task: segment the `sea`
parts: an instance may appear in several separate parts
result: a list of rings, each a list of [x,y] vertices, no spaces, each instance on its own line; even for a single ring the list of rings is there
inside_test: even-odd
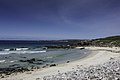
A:
[[[86,56],[90,53],[90,51],[85,49],[81,50],[76,48],[74,49],[46,49],[48,48],[44,46],[52,46],[65,45],[69,45],[72,43],[66,42],[50,41],[31,41],[23,40],[25,41],[17,40],[1,40],[0,43],[0,68],[6,68],[23,67],[30,67],[37,66],[42,67],[46,65],[53,64],[60,64],[77,60],[82,58]]]

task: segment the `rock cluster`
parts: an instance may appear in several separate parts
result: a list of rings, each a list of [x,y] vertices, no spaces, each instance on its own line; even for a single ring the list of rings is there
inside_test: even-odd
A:
[[[39,69],[49,67],[53,67],[58,65],[54,63],[50,64],[47,64],[40,67],[41,66],[36,66],[32,65],[28,67],[29,66],[22,66],[19,64],[8,65],[10,66],[6,68],[0,68],[0,79],[3,78],[8,77],[12,74],[16,74],[15,75],[18,73],[22,73],[26,72],[31,73],[30,71],[33,71]],[[34,57],[33,59],[23,60],[20,61],[26,62],[33,63],[31,64],[36,64],[35,61],[37,61]],[[39,59],[38,61],[44,61],[40,59]],[[38,64],[38,63],[37,62],[37,64]]]
[[[86,68],[82,66],[77,65],[77,69],[64,73],[60,73],[60,71],[57,75],[47,76],[43,77],[43,80],[120,80],[120,59],[117,59],[117,60],[113,58],[111,58],[110,61],[101,65],[94,66],[90,66]]]
[[[21,62],[25,62],[33,64],[39,64],[39,65],[44,63],[45,62],[47,61],[41,59],[31,58],[33,59],[22,60],[18,60]]]
[[[13,68],[0,68],[0,79],[3,78],[4,78],[14,73],[14,74],[18,74],[16,73],[20,72],[22,73],[26,71],[31,71],[29,69],[21,67],[15,67]]]

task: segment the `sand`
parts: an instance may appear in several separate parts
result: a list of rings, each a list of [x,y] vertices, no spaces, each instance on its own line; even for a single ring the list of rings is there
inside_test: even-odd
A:
[[[58,65],[58,66],[46,68],[41,69],[32,71],[31,72],[19,73],[16,75],[10,75],[10,76],[6,78],[2,78],[1,80],[36,80],[36,78],[41,78],[45,76],[52,75],[54,75],[58,73],[59,72],[63,73],[64,72],[70,71],[77,68],[77,65],[84,65],[82,66],[87,67],[91,65],[95,65],[102,64],[109,61],[111,57],[114,58],[119,57],[120,55],[120,48],[116,47],[111,48],[107,47],[85,47],[85,48],[90,50],[92,51],[91,54],[90,54],[86,57],[79,60],[68,63]],[[79,48],[78,46],[77,48]]]

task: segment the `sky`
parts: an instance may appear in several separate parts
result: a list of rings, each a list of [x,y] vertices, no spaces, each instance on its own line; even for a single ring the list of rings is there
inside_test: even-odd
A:
[[[48,39],[90,39],[102,37],[112,36],[116,35],[120,35],[120,0],[0,0],[0,39]]]

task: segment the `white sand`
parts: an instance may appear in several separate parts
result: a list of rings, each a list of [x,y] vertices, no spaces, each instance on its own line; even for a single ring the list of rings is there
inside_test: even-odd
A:
[[[112,48],[104,47],[86,47],[86,49],[88,49],[92,50],[92,53],[88,56],[82,59],[72,62],[64,64],[59,65],[54,67],[45,68],[42,70],[36,70],[31,72],[31,74],[27,74],[30,73],[30,72],[21,73],[16,75],[12,75],[7,78],[0,79],[3,80],[36,80],[36,78],[40,78],[44,76],[57,74],[59,69],[60,72],[64,72],[71,71],[73,68],[76,69],[77,65],[83,65],[85,67],[92,65],[102,64],[106,62],[108,62],[111,57],[113,58],[115,57],[119,57],[120,55],[120,53],[116,53],[113,51],[120,51],[120,48],[115,48],[117,47]],[[109,51],[107,50],[111,50],[114,52]]]

